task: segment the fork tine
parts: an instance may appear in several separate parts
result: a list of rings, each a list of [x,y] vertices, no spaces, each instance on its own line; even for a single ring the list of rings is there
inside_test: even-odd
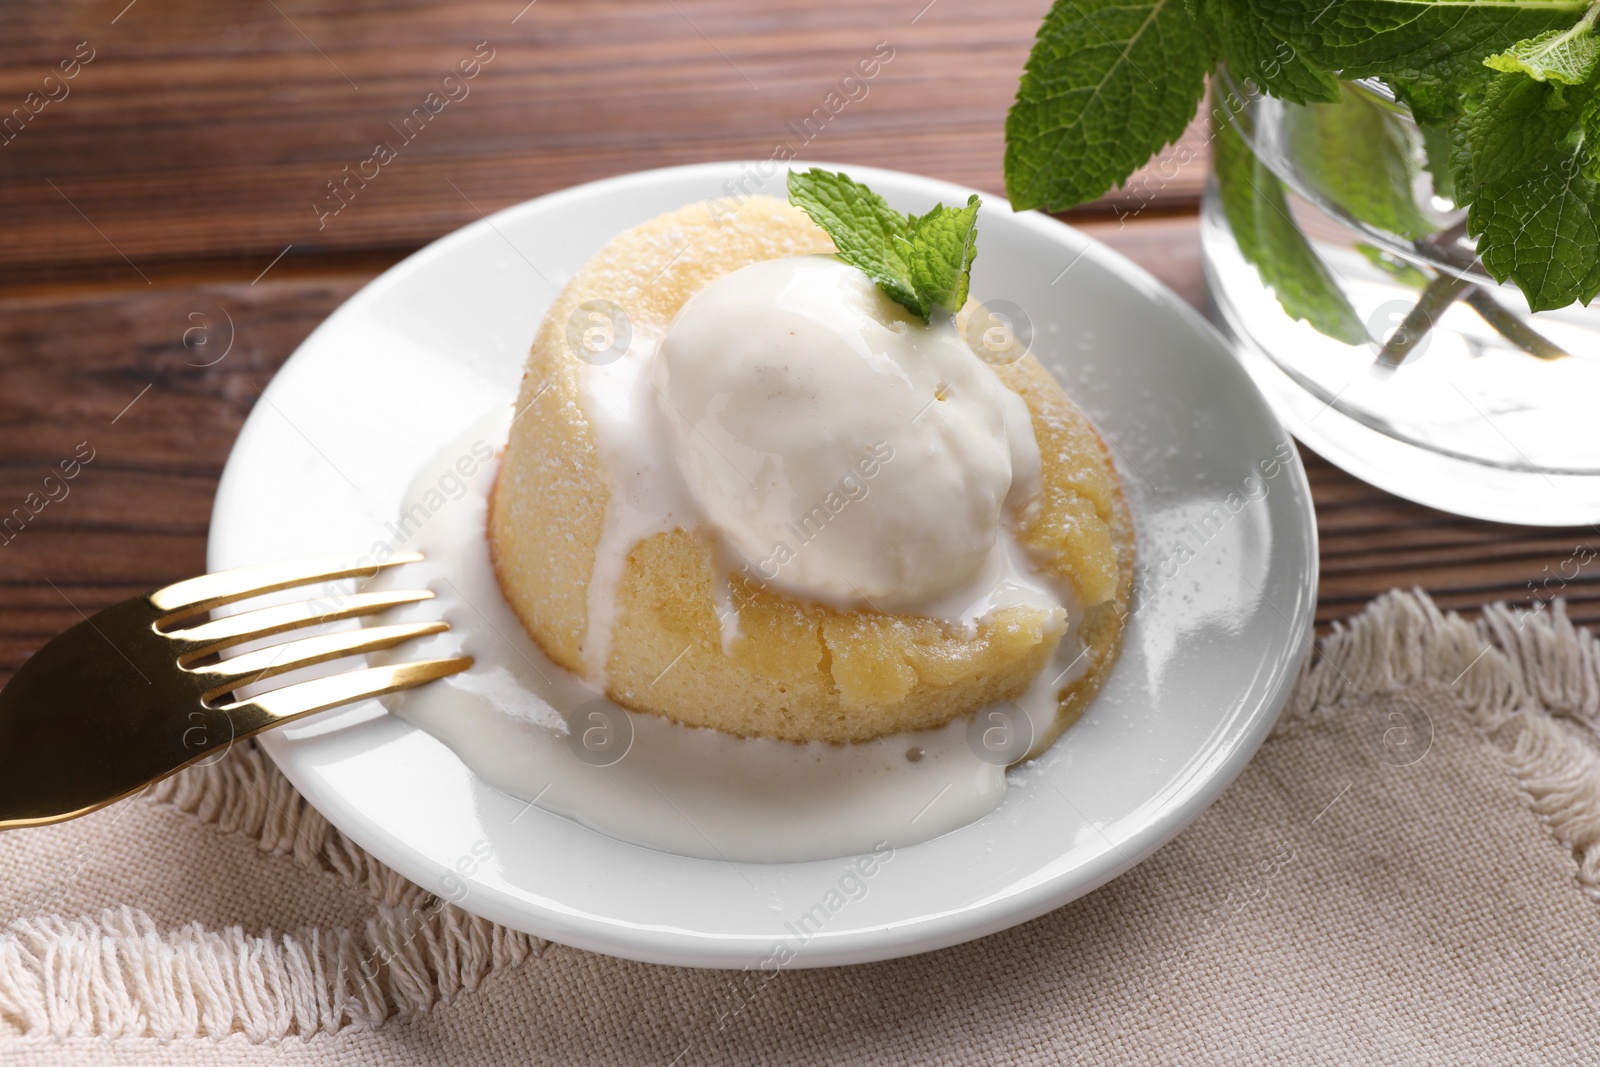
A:
[[[166,621],[187,616],[235,601],[295,586],[350,577],[370,577],[383,568],[420,561],[425,557],[420,553],[397,553],[384,562],[359,564],[349,556],[324,556],[249,566],[210,574],[178,582],[153,592],[147,599],[159,609],[173,613]]]
[[[347,703],[409,688],[463,671],[475,662],[468,656],[366,668],[290,685],[253,698],[221,706],[219,710],[227,712],[257,711],[270,720],[264,725],[275,725]]]
[[[440,620],[416,623],[360,628],[315,636],[251,651],[209,666],[189,670],[203,681],[216,683],[207,693],[208,697],[266,678],[337,658],[389,648],[408,640],[449,630],[449,624]]]
[[[198,646],[185,651],[185,658],[190,659],[251,640],[313,625],[374,614],[393,607],[430,599],[435,595],[430,589],[354,594],[333,610],[319,611],[316,602],[300,602],[263,608],[244,612],[177,630],[167,631],[169,637]]]

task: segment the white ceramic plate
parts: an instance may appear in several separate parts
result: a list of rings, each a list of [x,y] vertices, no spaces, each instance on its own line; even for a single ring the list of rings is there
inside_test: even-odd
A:
[[[1315,529],[1307,482],[1284,432],[1218,335],[1192,309],[1137,267],[1065,225],[986,196],[972,292],[1015,320],[1031,320],[1034,350],[1112,441],[1138,525],[1142,581],[1120,661],[1092,709],[1042,759],[1017,771],[1003,805],[975,825],[899,851],[858,881],[847,860],[761,865],[684,858],[625,844],[488,788],[444,745],[370,701],[265,735],[260,741],[297,788],[342,831],[402,874],[489,919],[563,943],[644,961],[699,966],[825,966],[883,959],[951,945],[1020,923],[1095,889],[1150,855],[1211,803],[1257,750],[1285,700],[1311,636],[1317,572]],[[512,400],[529,343],[558,286],[615,233],[667,210],[742,188],[783,196],[783,172],[766,164],[721,163],[652,171],[589,184],[512,207],[443,238],[384,273],[329,317],[284,365],[249,418],[227,464],[214,508],[208,564],[216,569],[305,554],[366,550],[386,534],[415,470],[488,410]],[[894,171],[844,167],[905,211],[964,200],[971,190]],[[797,939],[793,924],[809,913],[808,938]]]

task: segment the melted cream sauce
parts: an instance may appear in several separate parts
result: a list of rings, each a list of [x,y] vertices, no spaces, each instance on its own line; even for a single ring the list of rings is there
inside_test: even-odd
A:
[[[475,657],[472,669],[428,686],[382,698],[392,711],[442,740],[486,782],[505,792],[621,840],[682,855],[731,861],[782,862],[829,858],[869,851],[883,841],[897,847],[929,839],[976,821],[997,806],[1005,793],[1005,764],[1024,757],[1056,717],[1055,691],[1084,667],[1081,647],[1070,629],[1055,657],[1016,704],[997,705],[940,729],[901,734],[854,746],[739,738],[625,710],[542,655],[504,599],[491,566],[486,529],[487,499],[498,463],[487,463],[469,479],[464,493],[438,507],[406,546],[426,553],[426,562],[383,573],[371,588],[428,586],[437,599],[389,612],[383,620],[445,618],[453,628],[386,654],[392,661],[461,654]],[[1003,538],[979,582],[940,609],[961,625],[998,605],[1061,598],[1037,579],[1013,540]],[[503,446],[512,413],[508,407],[485,418],[418,472],[402,511],[432,495],[477,441]],[[662,521],[659,511],[643,508],[622,521],[615,540]]]
[[[701,518],[676,469],[673,440],[656,413],[656,401],[647,368],[660,339],[637,330],[623,355],[611,363],[583,365],[580,376],[581,399],[610,495],[587,594],[587,626],[581,652],[590,678],[604,679],[615,621],[615,592],[629,550],[642,539],[681,526],[693,529]],[[732,639],[725,630],[724,643]]]

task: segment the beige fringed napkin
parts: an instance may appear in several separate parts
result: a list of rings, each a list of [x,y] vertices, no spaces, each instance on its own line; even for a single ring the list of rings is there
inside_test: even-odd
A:
[[[1422,594],[1390,593],[1323,643],[1271,740],[1222,799],[1171,845],[1114,884],[1041,919],[974,943],[911,959],[847,969],[784,972],[770,982],[621,962],[516,935],[443,905],[372,860],[310,810],[254,749],[170,782],[157,793],[62,827],[0,834],[0,1061],[6,1064],[727,1064],[811,1062],[1292,1064],[1307,1063],[1576,1064],[1600,1062],[1597,896],[1600,892],[1600,667],[1595,640],[1556,611],[1526,616],[1495,608],[1478,625],[1440,614]]]

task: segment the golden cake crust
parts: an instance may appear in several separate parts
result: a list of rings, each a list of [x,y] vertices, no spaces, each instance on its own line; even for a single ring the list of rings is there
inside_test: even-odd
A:
[[[715,592],[720,581],[712,531],[702,528],[654,534],[632,547],[615,588],[615,619],[603,680],[610,697],[629,708],[736,734],[800,741],[856,742],[907,730],[937,727],[989,703],[1018,697],[1048,660],[1065,630],[1059,617],[1026,606],[1003,609],[966,636],[928,618],[867,610],[843,611],[783,595],[737,573],[729,580],[740,631],[725,651]],[[717,277],[761,260],[834,251],[831,239],[796,208],[772,197],[752,197],[731,214],[695,203],[622,233],[592,258],[558,296],[535,339],[489,513],[490,546],[501,587],[532,638],[561,667],[594,679],[584,655],[589,590],[610,492],[579,393],[581,362],[569,348],[566,323],[584,302],[603,298],[623,308],[636,336],[661,336],[687,298]],[[1031,356],[995,371],[1027,402],[1042,455],[1043,495],[1017,532],[1041,569],[1071,585],[1079,602],[1087,669],[1062,689],[1056,727],[1034,744],[1037,753],[1083,712],[1115,660],[1132,585],[1132,523],[1105,445],[1048,373]]]

